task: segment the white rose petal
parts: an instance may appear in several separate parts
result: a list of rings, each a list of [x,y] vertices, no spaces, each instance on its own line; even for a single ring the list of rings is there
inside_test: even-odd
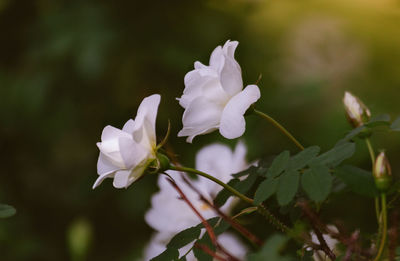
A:
[[[178,99],[180,104],[185,110],[182,120],[183,124],[183,128],[178,134],[179,137],[188,135],[187,142],[191,142],[195,136],[208,133],[218,129],[223,136],[230,139],[236,138],[242,135],[245,130],[245,122],[243,116],[248,107],[260,98],[260,93],[258,87],[254,85],[250,85],[243,90],[243,84],[242,80],[241,69],[234,57],[234,53],[238,45],[238,41],[230,41],[228,40],[223,47],[219,46],[211,53],[209,67],[199,62],[195,62],[194,67],[195,69],[187,73],[184,78],[185,88],[182,96]]]
[[[99,176],[93,186],[94,189],[101,184],[104,179],[109,178],[114,178],[113,186],[117,188],[126,188],[136,180],[141,177],[146,169],[148,163],[155,159],[156,150],[156,143],[155,124],[158,108],[160,101],[160,95],[156,94],[144,99],[139,107],[135,120],[130,119],[125,124],[121,130],[111,126],[106,126],[103,130],[101,140],[97,145],[100,151],[97,167],[97,171]]]
[[[245,131],[245,123],[244,114],[251,104],[252,104],[260,98],[260,93],[259,88],[255,85],[249,85],[241,92],[235,95],[228,103],[225,107],[222,113],[220,123],[220,133],[225,137],[229,139],[233,139],[242,136]]]

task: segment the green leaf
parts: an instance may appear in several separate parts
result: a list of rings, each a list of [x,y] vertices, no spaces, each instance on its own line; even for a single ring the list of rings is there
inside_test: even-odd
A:
[[[213,258],[202,250],[196,247],[194,247],[193,250],[194,255],[197,259],[199,261],[212,261],[213,259]],[[203,237],[199,240],[198,239],[195,243],[207,246],[208,247],[214,252],[215,252],[215,246],[213,246],[213,245],[210,238],[206,232]]]
[[[392,123],[390,127],[392,129],[390,130],[396,131],[400,131],[400,117],[398,118]]]
[[[304,167],[313,159],[317,156],[320,150],[321,149],[317,146],[312,146],[305,149],[294,156],[290,158],[287,170],[291,169],[292,170],[296,170],[300,169]]]
[[[241,181],[238,179],[233,179],[227,183],[241,193],[244,194],[248,192],[255,182],[258,176],[258,175],[255,170],[254,172],[253,170],[245,179]],[[218,206],[222,206],[231,195],[233,194],[225,189],[223,189],[216,195],[218,196],[214,199],[214,203]]]
[[[219,217],[214,217],[207,220],[207,221],[211,227],[215,227],[220,221],[222,219]],[[200,229],[204,228],[204,226],[202,222],[201,222],[195,227],[198,227]]]
[[[358,127],[354,129],[353,129],[349,132],[347,134],[344,138],[340,140],[337,144],[338,145],[349,142],[350,141],[354,138],[358,136],[359,136],[359,134],[364,132],[364,130],[367,130],[367,127],[363,125]]]
[[[260,251],[249,255],[247,260],[250,261],[287,261],[294,260],[289,257],[280,255],[280,251],[284,246],[288,240],[285,236],[277,234],[271,236],[264,244]]]
[[[182,247],[199,238],[201,230],[198,226],[194,226],[184,230],[175,235],[170,241],[167,245],[167,248],[172,248],[179,249]]]
[[[390,120],[390,116],[387,114],[383,114],[373,117],[368,123],[364,124],[369,127],[374,127],[384,125],[389,125]]]
[[[179,256],[179,251],[176,249],[171,248],[167,248],[166,250],[159,255],[151,259],[151,261],[171,261],[178,260]]]
[[[280,178],[279,177],[279,182],[277,190],[277,198],[279,205],[283,206],[288,204],[294,197],[297,192],[299,183],[299,173],[296,171],[291,170],[291,171],[284,172]]]
[[[231,175],[232,176],[235,178],[238,178],[255,172],[258,171],[258,167],[252,166],[251,166],[247,169],[242,171]]]
[[[318,202],[322,202],[329,194],[331,190],[332,184],[332,177],[327,167],[323,165],[317,164],[312,164],[309,169],[304,172],[301,179],[302,186],[305,191],[311,200]]]
[[[225,189],[222,189],[217,195],[214,200],[214,204],[218,206],[221,206],[225,204],[225,203],[232,194],[232,193]],[[233,179],[231,179],[227,184],[231,186],[231,187],[235,187],[240,181],[239,179],[235,178]]]
[[[273,178],[279,175],[286,167],[289,161],[290,154],[289,151],[284,151],[278,155],[273,161],[270,168],[268,170],[266,174],[267,177],[272,178]]]
[[[266,200],[273,194],[276,192],[278,183],[278,179],[268,178],[261,183],[256,191],[254,199],[254,203],[258,205],[259,204]]]
[[[221,220],[221,222],[217,225],[219,226],[214,227],[214,232],[216,236],[217,234],[217,236],[225,232],[230,226],[230,225],[227,221],[223,220]]]
[[[354,143],[346,142],[348,143],[343,143],[335,145],[335,147],[328,151],[322,154],[313,160],[312,162],[316,162],[323,165],[327,165],[329,167],[334,167],[338,165],[344,160],[351,157],[354,154],[355,150],[355,145]]]
[[[12,216],[16,214],[16,209],[13,207],[9,205],[4,204],[0,204],[0,218],[7,218]]]
[[[373,197],[377,196],[378,192],[376,188],[372,174],[368,171],[366,171],[354,166],[347,165],[340,167],[335,170],[334,175],[340,178],[350,189],[356,193],[364,196]]]
[[[241,193],[244,194],[248,192],[255,182],[258,176],[256,172],[249,174],[249,176],[245,179],[236,184],[234,187],[237,190]]]

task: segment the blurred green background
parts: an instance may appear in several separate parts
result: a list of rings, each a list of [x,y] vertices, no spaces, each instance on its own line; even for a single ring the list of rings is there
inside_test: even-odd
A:
[[[263,74],[259,84],[262,95],[257,107],[275,117],[306,145],[318,145],[325,150],[329,148],[350,129],[344,117],[342,98],[345,90],[350,90],[364,101],[375,115],[387,112],[394,118],[400,115],[400,0],[328,0],[274,1],[252,0],[193,1],[159,0],[150,1],[0,0],[0,145],[1,151],[0,202],[16,206],[18,213],[13,218],[0,220],[0,261],[36,260],[137,260],[151,233],[142,216],[149,206],[151,194],[157,190],[155,177],[147,177],[125,190],[116,190],[108,180],[95,190],[90,189],[96,179],[97,142],[105,125],[122,126],[126,120],[135,116],[137,108],[143,97],[159,92],[162,96],[157,123],[158,138],[163,138],[169,118],[172,124],[172,134],[168,147],[177,154],[180,161],[191,165],[197,149],[216,140],[227,143],[218,133],[197,137],[192,145],[175,136],[181,127],[182,110],[175,99],[183,92],[183,78],[197,60],[207,64],[211,51],[229,39],[240,41],[236,56],[242,68],[245,85],[253,83]],[[263,121],[250,117],[247,121],[247,130],[243,138],[249,148],[249,161],[263,155],[271,155],[286,149],[297,150],[277,130]],[[395,173],[400,169],[400,134],[385,135],[379,133],[372,138],[376,148],[385,148]],[[338,199],[336,203],[343,208],[335,213],[355,222],[359,216],[374,227],[373,206],[367,202],[356,211],[352,205],[355,201]],[[369,158],[364,144],[360,143],[354,160],[360,167],[369,168]]]

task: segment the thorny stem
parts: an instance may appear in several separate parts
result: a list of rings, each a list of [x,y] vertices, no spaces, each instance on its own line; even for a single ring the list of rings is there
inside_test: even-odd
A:
[[[387,218],[386,199],[386,194],[382,192],[381,196],[382,214],[383,230],[379,248],[378,253],[374,260],[375,261],[381,260],[380,259],[384,250],[385,245],[386,241],[387,233]]]
[[[281,231],[287,233],[285,234],[289,234],[290,229],[276,218],[273,214],[262,205],[255,205],[253,199],[249,198],[238,191],[229,185],[212,176],[208,174],[195,169],[181,166],[175,166],[171,165],[170,168],[172,170],[187,172],[202,176],[220,185],[226,189],[234,195],[238,197],[247,203],[253,206],[257,207],[257,211],[262,215],[273,225]]]
[[[169,182],[175,189],[179,194],[180,196],[188,205],[194,212],[198,217],[201,221],[206,229],[207,233],[208,233],[213,244],[215,245],[217,244],[216,237],[210,225],[198,211],[188,199],[181,189],[178,186],[170,177],[168,180]]]
[[[271,123],[276,127],[293,142],[300,150],[304,150],[304,147],[302,146],[300,142],[298,142],[296,138],[278,122],[270,116],[265,113],[262,112],[253,108],[252,112],[257,115],[263,118]]]
[[[230,258],[229,260],[236,261],[237,261],[237,259],[229,254],[226,250],[219,245],[214,232],[211,226],[207,221],[193,205],[172,178],[167,174],[166,174],[169,178],[167,179],[169,182],[175,189],[179,194],[182,199],[183,199],[199,218],[206,229],[207,232],[214,246]],[[219,257],[216,253],[212,252],[208,247],[206,249],[202,247],[198,247],[207,253],[208,254],[213,254],[212,256],[218,260],[220,260],[224,261],[224,259]],[[205,250],[209,249],[211,253]]]
[[[262,205],[261,204],[257,206],[257,211],[262,215],[272,224],[281,231],[287,234],[289,234],[290,230],[290,228],[288,227],[280,221],[266,208]]]
[[[320,244],[320,249],[332,260],[336,260],[336,256],[327,244],[319,228],[319,227],[323,226],[322,225],[316,214],[312,211],[308,203],[304,200],[297,201],[297,205],[301,207],[302,210],[304,215],[308,218],[310,222],[309,222],[313,229],[317,237]]]
[[[251,232],[228,216],[220,210],[217,206],[205,198],[201,192],[191,183],[184,177],[183,178],[183,179],[187,185],[197,193],[202,201],[209,206],[222,218],[241,234],[248,239],[257,246],[261,246],[264,244],[263,243],[258,237],[251,233]]]
[[[195,242],[194,247],[196,247],[200,249],[206,253],[211,256],[215,259],[219,261],[225,261],[225,259],[221,257],[211,250],[208,246],[201,244],[196,243]]]

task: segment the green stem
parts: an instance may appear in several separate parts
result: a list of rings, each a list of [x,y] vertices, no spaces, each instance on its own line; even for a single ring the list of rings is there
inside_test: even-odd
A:
[[[386,244],[387,230],[387,218],[386,199],[386,194],[382,192],[381,197],[382,213],[383,231],[381,239],[379,248],[378,253],[374,260],[375,261],[381,260],[379,259],[381,258],[383,251],[384,253],[385,242]]]
[[[371,142],[369,138],[366,138],[365,140],[368,148],[371,159],[372,165],[374,165],[375,159],[375,155]]]
[[[369,138],[366,138],[365,140],[368,148],[371,159],[372,169],[372,173],[374,169],[375,159],[375,153],[372,146],[371,142]],[[379,201],[379,197],[375,197],[375,210],[376,218],[379,225],[380,223],[380,210]],[[380,236],[380,233],[379,234]]]
[[[220,185],[230,192],[244,201],[252,205],[254,205],[252,199],[244,195],[229,185],[214,177],[213,176],[195,169],[186,167],[178,166],[171,166],[170,169],[180,171],[187,172],[199,175],[204,177]]]
[[[229,185],[214,177],[213,176],[198,170],[192,168],[180,166],[175,166],[171,165],[170,168],[172,170],[187,172],[202,176],[220,185],[224,188],[229,191],[234,195],[238,197],[247,203],[251,205],[256,207],[258,212],[262,215],[272,224],[277,228],[283,232],[289,234],[290,230],[289,228],[280,221],[267,209],[261,204],[258,205],[254,204],[254,203],[253,199],[249,198],[238,191]]]
[[[300,150],[304,150],[304,147],[296,140],[292,134],[288,131],[279,123],[274,119],[268,115],[262,112],[255,109],[253,109],[253,113],[265,119],[271,123],[276,127],[293,142]]]

